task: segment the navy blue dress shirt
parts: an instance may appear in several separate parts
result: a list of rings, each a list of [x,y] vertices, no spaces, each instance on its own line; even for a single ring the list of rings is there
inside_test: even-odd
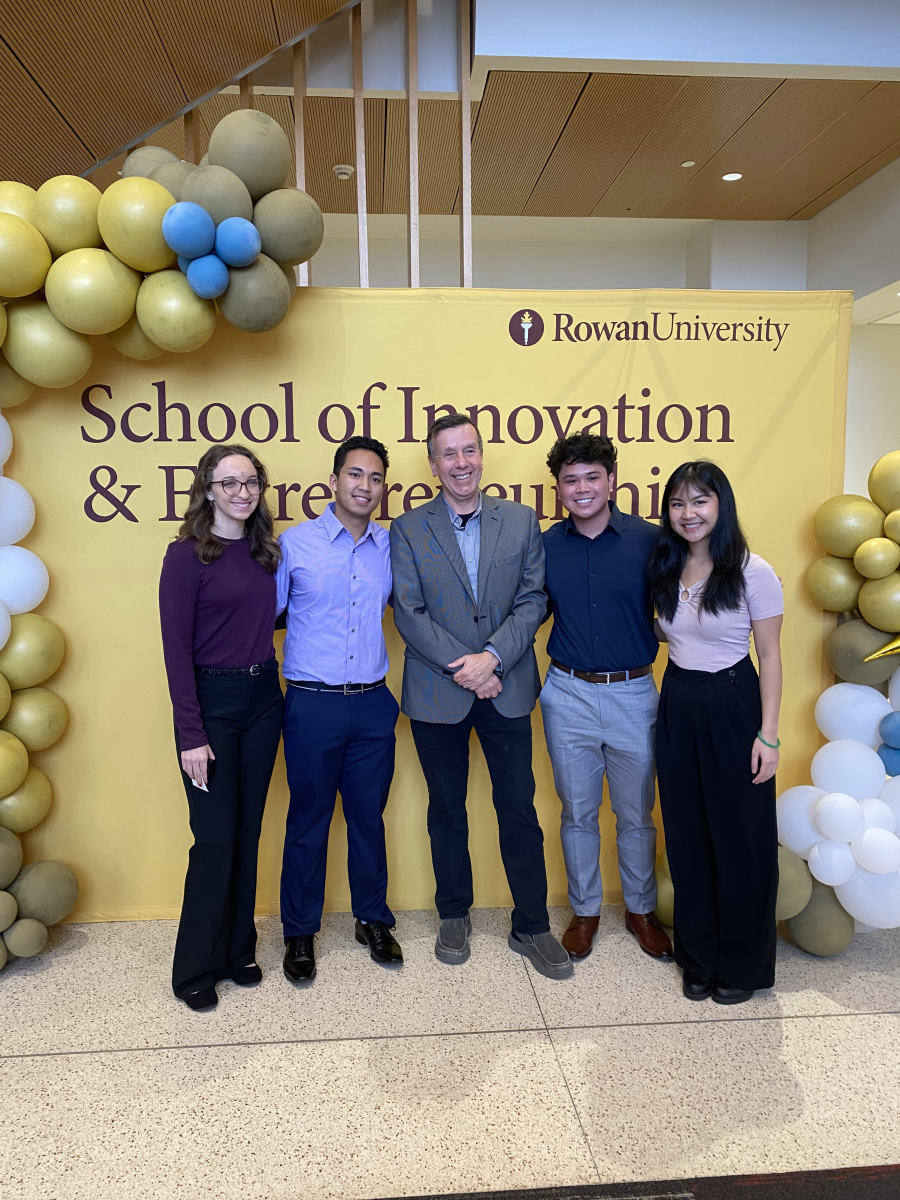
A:
[[[638,517],[624,514],[611,502],[609,523],[603,533],[592,539],[579,533],[571,517],[552,525],[543,535],[546,558],[545,587],[549,597],[548,614],[554,617],[547,649],[551,658],[573,670],[603,672],[632,671],[655,661],[659,644],[653,628],[653,612],[646,574],[647,560],[660,535],[660,528]]]

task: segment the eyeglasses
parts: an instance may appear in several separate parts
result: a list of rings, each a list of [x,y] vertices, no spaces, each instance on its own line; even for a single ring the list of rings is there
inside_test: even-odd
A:
[[[242,481],[235,478],[227,478],[223,480],[212,480],[211,482],[222,487],[225,495],[232,496],[239,495],[242,488],[246,488],[248,495],[257,495],[264,489],[265,483],[258,477],[254,476]]]

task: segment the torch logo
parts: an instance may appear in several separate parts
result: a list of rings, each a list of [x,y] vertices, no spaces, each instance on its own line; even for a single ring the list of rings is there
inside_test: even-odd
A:
[[[509,333],[513,341],[522,346],[527,347],[535,345],[542,337],[544,330],[544,324],[540,315],[534,309],[525,309],[514,313],[509,322]]]

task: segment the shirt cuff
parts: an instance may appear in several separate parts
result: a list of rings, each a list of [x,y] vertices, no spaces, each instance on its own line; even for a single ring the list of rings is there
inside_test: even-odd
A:
[[[499,661],[494,673],[498,675],[502,673],[502,660],[498,652],[492,643],[488,642],[483,649],[493,654]]]

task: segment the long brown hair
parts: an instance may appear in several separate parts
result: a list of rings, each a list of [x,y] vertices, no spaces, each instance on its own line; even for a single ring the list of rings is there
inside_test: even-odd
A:
[[[246,536],[250,544],[250,555],[269,572],[274,573],[281,558],[281,553],[275,536],[273,519],[265,498],[265,492],[268,486],[268,476],[264,466],[251,450],[239,444],[216,444],[205,453],[199,462],[191,489],[187,509],[177,537],[178,541],[195,540],[197,558],[206,565],[219,558],[223,550],[223,544],[213,531],[215,507],[208,497],[215,468],[224,458],[233,455],[244,456],[250,460],[261,483],[258,506],[245,522]]]

